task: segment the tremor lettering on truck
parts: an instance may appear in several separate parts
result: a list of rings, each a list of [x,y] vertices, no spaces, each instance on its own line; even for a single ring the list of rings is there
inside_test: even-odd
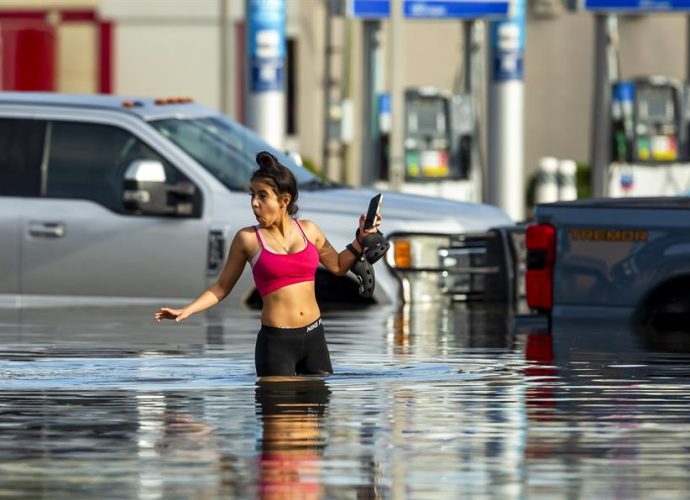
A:
[[[647,241],[648,237],[648,231],[644,230],[627,230],[605,229],[572,229],[568,231],[568,233],[571,239],[575,241],[581,240],[586,241],[611,241],[630,242]]]

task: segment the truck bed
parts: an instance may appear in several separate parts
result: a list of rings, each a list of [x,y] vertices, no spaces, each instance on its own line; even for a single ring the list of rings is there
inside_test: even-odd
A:
[[[641,197],[619,198],[594,198],[550,203],[544,205],[554,207],[585,208],[635,208],[658,209],[685,209],[690,208],[690,197]]]
[[[551,234],[550,239],[534,237],[531,249],[528,229],[527,245],[528,276],[535,277],[532,288],[528,288],[527,299],[549,311],[551,318],[591,317],[599,318],[608,308],[610,317],[626,317],[644,324],[651,324],[658,318],[669,317],[680,312],[686,324],[690,306],[690,197],[643,197],[589,199],[538,205],[536,211],[537,224],[533,234],[538,234],[539,225],[551,226],[543,235]],[[550,294],[539,296],[541,290],[550,290]]]

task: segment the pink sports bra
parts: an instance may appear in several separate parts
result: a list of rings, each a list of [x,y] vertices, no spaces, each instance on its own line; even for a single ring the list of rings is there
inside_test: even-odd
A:
[[[292,284],[315,280],[315,274],[320,260],[318,250],[314,244],[309,241],[299,223],[293,219],[302,234],[306,245],[303,250],[290,254],[279,254],[268,250],[258,226],[254,226],[255,232],[261,248],[253,258],[251,262],[253,276],[259,294],[263,297],[279,289]]]

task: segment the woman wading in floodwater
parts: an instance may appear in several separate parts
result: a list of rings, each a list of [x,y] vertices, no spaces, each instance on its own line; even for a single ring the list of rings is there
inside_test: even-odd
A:
[[[297,184],[292,172],[268,152],[260,152],[255,159],[260,168],[251,177],[251,207],[259,225],[242,228],[234,236],[225,266],[217,282],[182,309],[162,308],[154,315],[156,320],[173,319],[179,322],[194,314],[212,307],[229,295],[247,263],[251,265],[255,284],[263,300],[263,306],[255,353],[255,365],[258,376],[329,374],[333,371],[315,293],[315,272],[320,261],[333,274],[345,275],[358,257],[349,249],[338,253],[328,241],[319,227],[312,221],[294,219],[298,195]],[[358,235],[349,247],[362,253],[361,239],[376,232],[382,218],[378,214],[372,228],[365,230],[363,214],[359,221]]]

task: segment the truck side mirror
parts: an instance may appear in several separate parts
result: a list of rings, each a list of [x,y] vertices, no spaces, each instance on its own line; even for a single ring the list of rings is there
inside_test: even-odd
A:
[[[175,184],[168,184],[163,164],[157,160],[135,160],[126,169],[123,182],[123,201],[125,209],[138,213],[149,215],[199,216],[199,204],[196,196],[197,190],[195,185],[189,182],[179,182]]]
[[[158,215],[171,213],[167,200],[166,176],[163,164],[156,160],[134,160],[127,168],[124,175],[123,192],[123,201],[125,209],[145,214],[154,214]]]
[[[125,180],[129,180],[147,182],[153,182],[164,183],[166,180],[166,176],[163,164],[157,160],[134,160],[128,167],[125,173]]]

